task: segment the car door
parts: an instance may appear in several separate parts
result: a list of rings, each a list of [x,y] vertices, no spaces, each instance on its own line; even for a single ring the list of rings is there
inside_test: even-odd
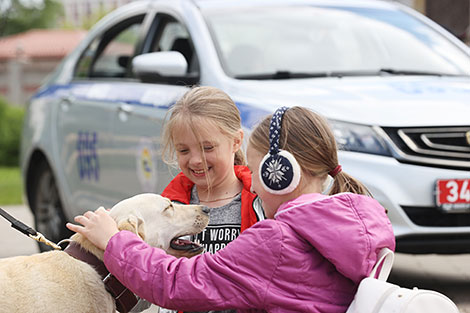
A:
[[[99,205],[110,206],[124,197],[118,192],[121,184],[125,182],[116,170],[116,165],[113,147],[113,133],[112,125],[113,119],[121,110],[121,99],[129,96],[122,93],[122,85],[129,85],[134,83],[129,76],[128,65],[135,52],[138,45],[145,16],[145,12],[137,12],[115,20],[102,30],[98,32],[81,55],[75,67],[74,77],[68,89],[64,94],[58,109],[57,120],[57,136],[61,166],[64,168],[66,184],[64,187],[69,195],[69,205],[73,213],[77,214],[86,209],[93,209]],[[118,166],[127,166],[125,163]]]
[[[120,101],[118,113],[114,115],[112,124],[113,142],[112,151],[116,169],[115,176],[121,183],[117,186],[119,193],[128,196],[141,192],[155,192],[160,193],[178,171],[169,167],[161,158],[162,145],[161,141],[165,118],[171,105],[177,101],[188,89],[187,82],[177,82],[171,83],[163,78],[161,82],[155,79],[154,83],[137,83],[131,87],[140,97]],[[198,76],[197,68],[197,59],[186,27],[174,17],[168,14],[157,13],[152,21],[149,32],[143,44],[142,53],[161,51],[177,51],[183,54],[189,64],[193,64],[193,67],[188,66],[188,81],[195,83]]]

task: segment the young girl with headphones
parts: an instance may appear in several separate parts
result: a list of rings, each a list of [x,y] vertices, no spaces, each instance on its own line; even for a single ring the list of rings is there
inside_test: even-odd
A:
[[[385,247],[393,250],[395,246],[393,230],[384,208],[368,195],[367,189],[359,182],[343,172],[338,160],[335,139],[325,120],[310,110],[299,107],[288,108],[283,107],[261,122],[251,134],[247,151],[248,165],[253,173],[252,190],[261,198],[267,219],[249,228],[225,248],[212,255],[206,253],[189,259],[169,257],[163,250],[150,247],[130,232],[117,230],[115,222],[101,209],[83,216],[77,216],[75,220],[85,226],[67,225],[70,229],[86,236],[99,247],[105,250],[104,261],[108,269],[129,288],[145,299],[164,307],[190,308],[199,310],[235,308],[248,312],[262,311],[273,312],[345,312],[353,298],[360,281],[368,275],[377,260],[378,252]],[[327,187],[328,176],[334,181]]]

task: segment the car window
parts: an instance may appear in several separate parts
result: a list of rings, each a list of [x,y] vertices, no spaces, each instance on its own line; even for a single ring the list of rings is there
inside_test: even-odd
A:
[[[143,14],[124,21],[114,26],[108,30],[101,36],[94,39],[82,55],[77,64],[75,73],[75,77],[83,78],[88,77],[109,77],[120,78],[128,76],[130,61],[134,55],[135,49],[140,33],[140,29],[144,16]]]
[[[383,71],[435,73],[445,75],[470,75],[470,65],[467,54],[459,49],[444,37],[420,21],[398,10],[355,8],[327,6],[289,6],[291,7],[245,9],[235,10],[206,10],[205,16],[218,50],[222,65],[227,74],[233,77],[246,78],[262,74],[280,74],[289,75],[293,73],[317,74],[326,73],[382,73]]]
[[[144,52],[173,51],[178,51],[184,56],[188,64],[188,75],[197,75],[199,68],[197,57],[187,28],[180,22],[172,16],[165,14],[157,14],[152,28],[156,30],[152,32],[151,38],[148,38],[149,46]]]

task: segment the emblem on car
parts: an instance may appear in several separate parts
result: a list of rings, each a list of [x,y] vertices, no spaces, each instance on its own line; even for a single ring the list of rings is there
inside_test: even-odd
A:
[[[470,145],[470,131],[467,131],[466,134],[466,140],[468,145]]]

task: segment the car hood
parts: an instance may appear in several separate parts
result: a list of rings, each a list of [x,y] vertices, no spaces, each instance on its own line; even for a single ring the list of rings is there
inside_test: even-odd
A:
[[[242,118],[244,105],[249,104],[259,109],[260,115],[272,112],[276,108],[283,105],[290,106],[296,105],[308,107],[330,119],[370,125],[391,126],[403,127],[410,126],[435,126],[468,125],[470,113],[470,77],[400,77],[369,77],[309,79],[271,80],[262,81],[248,80],[237,80],[228,90],[241,109]],[[249,121],[254,120],[253,116],[246,117]]]

